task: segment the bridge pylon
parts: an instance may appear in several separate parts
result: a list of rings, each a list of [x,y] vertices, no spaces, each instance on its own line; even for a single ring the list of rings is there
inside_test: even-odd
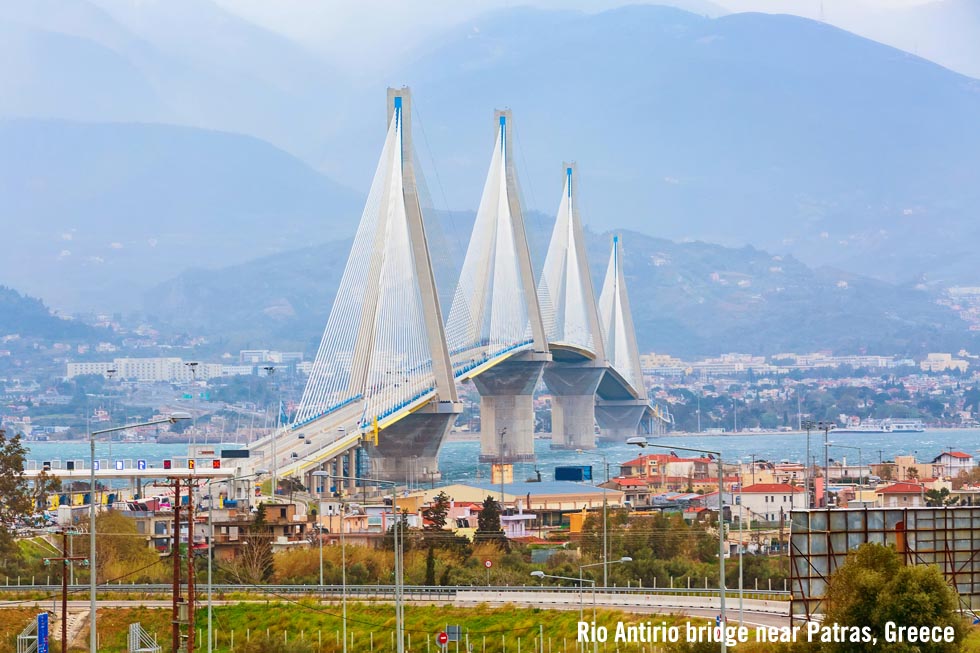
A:
[[[481,396],[481,461],[500,462],[530,461],[534,459],[534,418],[532,394],[545,364],[551,360],[535,288],[534,276],[525,229],[516,169],[512,154],[512,117],[509,110],[494,112],[495,144],[490,166],[447,325],[447,332],[456,378],[462,381],[472,380]]]
[[[621,243],[618,235],[612,238],[610,259],[599,301],[599,310],[605,346],[609,367],[598,388],[595,416],[600,429],[601,439],[607,440],[622,441],[641,432],[645,434],[661,434],[665,424],[650,405],[643,378],[622,261]]]
[[[354,242],[294,424],[284,439],[288,447],[287,470],[302,475],[317,467],[336,465],[338,459],[345,456],[365,438],[373,476],[402,481],[419,468],[437,474],[439,449],[462,406],[458,401],[417,188],[411,129],[411,97],[408,87],[388,90],[388,132]]]
[[[590,449],[595,447],[595,394],[606,368],[604,345],[577,201],[578,181],[575,164],[565,162],[563,191],[538,291],[550,349],[553,359],[545,368],[543,378],[552,395],[552,448]]]

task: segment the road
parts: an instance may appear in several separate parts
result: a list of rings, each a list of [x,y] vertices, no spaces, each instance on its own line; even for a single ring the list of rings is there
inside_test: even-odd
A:
[[[591,592],[526,590],[519,588],[458,588],[442,595],[406,594],[406,603],[418,605],[452,605],[458,607],[473,607],[482,604],[496,606],[510,605],[558,610],[591,610],[593,598]],[[600,592],[595,593],[596,608],[614,609],[637,614],[674,614],[711,619],[719,615],[718,597],[669,594],[655,594],[636,592]],[[789,601],[746,598],[744,602],[744,623],[749,625],[784,626],[789,624]],[[153,598],[121,600],[109,599],[99,600],[100,607],[107,608],[145,607],[158,608],[171,608],[171,600]],[[273,596],[267,599],[215,600],[214,605],[248,603],[266,605],[271,601],[292,599]],[[41,608],[51,605],[52,598],[40,601],[22,602],[0,602],[0,608],[34,606]],[[729,624],[738,622],[738,599],[728,599],[727,606]],[[88,610],[88,601],[73,600],[69,602],[69,610]],[[332,593],[329,600],[336,602],[341,597]],[[202,595],[198,604],[203,607],[205,603]],[[391,598],[381,597],[382,602],[390,602]]]

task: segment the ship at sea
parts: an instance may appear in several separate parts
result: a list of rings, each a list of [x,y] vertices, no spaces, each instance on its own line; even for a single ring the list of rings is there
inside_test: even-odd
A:
[[[924,432],[925,426],[921,420],[909,419],[891,419],[875,420],[869,419],[856,424],[848,425],[834,429],[834,433],[852,433],[856,434],[879,433],[917,433]]]

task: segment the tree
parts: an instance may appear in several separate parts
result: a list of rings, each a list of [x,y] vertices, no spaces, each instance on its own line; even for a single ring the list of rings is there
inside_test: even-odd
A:
[[[507,543],[506,538],[501,527],[501,511],[500,504],[489,495],[484,501],[478,519],[478,527],[474,537],[474,542],[488,542],[497,544],[499,546],[506,547]]]
[[[287,493],[289,502],[291,503],[295,492],[304,492],[306,489],[302,482],[297,478],[289,476],[280,479],[278,484],[279,489]]]
[[[900,557],[893,548],[870,542],[849,553],[845,563],[831,576],[826,597],[827,606],[824,625],[835,624],[869,628],[878,642],[844,642],[827,644],[821,649],[830,653],[904,653],[911,650],[926,653],[951,653],[959,650],[965,626],[957,611],[956,592],[947,584],[938,567],[931,565],[904,566]],[[935,642],[910,644],[885,641],[884,634],[886,622],[912,627],[952,626],[956,633],[955,643]]]
[[[271,538],[272,534],[265,517],[266,503],[261,503],[258,508],[255,519],[247,528],[244,535],[241,539],[242,543],[235,558],[227,567],[228,572],[239,584],[253,585],[262,583],[270,579],[274,571],[272,545]]]
[[[428,531],[443,531],[446,525],[448,513],[450,508],[450,498],[443,490],[435,496],[432,503],[427,507],[422,510],[422,516],[424,521],[423,530]]]
[[[36,514],[46,509],[48,496],[60,492],[62,487],[60,479],[51,476],[43,469],[35,478],[31,491],[31,500]]]
[[[5,431],[0,430],[0,499],[0,558],[4,561],[3,566],[17,554],[17,547],[13,537],[16,525],[29,519],[33,515],[32,498],[24,472],[26,455],[26,450],[22,444],[20,436],[16,435],[12,438],[7,437]]]
[[[953,505],[957,503],[959,497],[951,497],[949,489],[944,487],[939,490],[932,489],[925,492],[924,496],[926,500],[926,505],[932,507],[939,507]]]
[[[124,579],[128,582],[158,582],[167,578],[167,567],[156,551],[148,547],[146,538],[138,532],[135,521],[119,511],[108,510],[97,513],[96,526],[98,542],[96,552],[96,575],[98,583],[103,583],[117,579]],[[74,544],[74,554],[85,557],[89,556],[89,537],[76,537]],[[87,532],[88,518],[79,521],[83,531]]]

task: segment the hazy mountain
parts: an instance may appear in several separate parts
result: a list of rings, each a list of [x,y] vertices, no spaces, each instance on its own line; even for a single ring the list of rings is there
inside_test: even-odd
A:
[[[49,340],[92,342],[99,338],[110,340],[112,335],[109,331],[92,327],[72,320],[63,319],[52,314],[42,301],[19,293],[11,288],[0,285],[0,336],[12,335]]]
[[[975,81],[908,54],[820,23],[790,16],[741,14],[711,19],[664,7],[634,6],[593,15],[523,9],[498,13],[449,31],[415,61],[393,70],[389,78],[412,84],[426,137],[450,205],[475,206],[492,139],[491,106],[514,108],[519,164],[524,168],[524,194],[530,205],[551,211],[561,186],[559,163],[563,158],[579,161],[586,220],[597,230],[614,224],[674,239],[698,239],[732,245],[749,244],[890,279],[909,279],[980,245],[973,218],[980,204],[980,87]],[[353,130],[331,150],[353,153],[342,165],[352,171],[371,165],[372,150],[358,149],[353,138],[378,121],[379,108],[365,113],[365,129]],[[318,163],[342,180],[346,175],[325,156]]]
[[[811,351],[825,348],[843,352],[916,353],[943,345],[954,349],[975,339],[956,315],[935,304],[930,294],[827,269],[813,270],[791,257],[779,257],[750,247],[735,249],[701,243],[679,243],[628,232],[624,236],[627,280],[641,349],[684,355],[716,354],[731,351],[773,354],[786,351]],[[144,304],[173,329],[205,332],[222,351],[258,344],[303,349],[312,355],[322,333],[351,243],[340,241],[275,255],[217,271],[191,270],[148,292]],[[609,256],[609,234],[590,234],[589,255],[596,287],[600,288]],[[530,215],[530,242],[538,267],[542,263],[550,227],[541,216]],[[454,271],[443,267],[437,280],[445,311],[455,283]],[[455,216],[462,225],[469,221],[470,215]]]
[[[206,0],[36,0],[0,4],[0,82],[10,93],[11,100],[0,104],[0,118],[17,117],[65,118],[70,120],[167,122],[251,134],[295,152],[304,150],[308,142],[321,140],[340,126],[330,117],[344,104],[345,90],[337,86],[331,67],[292,41],[241,19]]]
[[[252,137],[180,127],[140,124],[85,124],[56,121],[0,121],[0,220],[4,225],[0,279],[66,309],[132,307],[138,292],[191,266],[216,267],[353,233],[363,200],[355,193],[332,182],[283,151]]]
[[[976,38],[980,30],[980,4],[973,0],[912,0],[906,3],[853,0],[779,0],[720,0],[719,4],[731,12],[755,11],[773,13],[787,13],[825,22],[860,35],[923,57],[956,71],[980,79],[980,41]]]
[[[595,13],[517,8],[490,14],[434,34],[408,56],[392,58],[378,77],[359,78],[357,66],[338,74],[304,47],[204,0],[39,0],[0,5],[0,84],[8,91],[0,115],[178,123],[250,134],[291,152],[341,184],[364,191],[374,170],[385,124],[384,84],[412,84],[415,97],[415,142],[436,203],[442,210],[475,208],[491,150],[493,107],[513,107],[516,149],[526,204],[550,214],[559,201],[561,160],[577,160],[585,220],[596,232],[618,225],[653,236],[755,247],[887,280],[926,283],[977,282],[971,259],[980,242],[973,218],[980,207],[980,94],[977,82],[905,53],[814,21],[782,15],[740,14],[711,18],[667,7],[643,5]],[[20,277],[4,277],[62,307],[77,307],[98,298],[61,287],[50,293],[24,276],[25,262],[45,261],[45,275],[64,246],[52,246],[70,219],[92,225],[101,211],[132,214],[148,205],[147,217],[125,222],[134,241],[158,240],[162,219],[179,231],[168,205],[177,203],[193,228],[179,236],[209,249],[179,257],[137,255],[133,264],[178,271],[188,265],[223,265],[300,243],[270,240],[262,230],[241,229],[237,221],[253,202],[267,222],[314,243],[339,235],[317,234],[325,214],[339,210],[330,192],[268,195],[254,179],[297,174],[304,188],[331,188],[331,183],[271,146],[279,163],[206,146],[207,170],[230,168],[243,192],[208,190],[194,148],[178,152],[141,179],[156,191],[142,194],[130,189],[130,176],[143,169],[142,128],[131,127],[85,146],[127,151],[107,166],[95,165],[56,129],[44,136],[53,143],[0,154],[7,164],[46,155],[63,180],[53,187],[25,182],[27,172],[14,170],[15,181],[0,180],[0,207],[14,206],[23,231],[48,230],[16,245]],[[74,268],[58,272],[105,296],[123,288],[101,288],[105,277]],[[134,290],[143,280],[126,266],[125,285]],[[103,185],[88,191],[92,175]],[[85,255],[109,260],[96,250]]]

